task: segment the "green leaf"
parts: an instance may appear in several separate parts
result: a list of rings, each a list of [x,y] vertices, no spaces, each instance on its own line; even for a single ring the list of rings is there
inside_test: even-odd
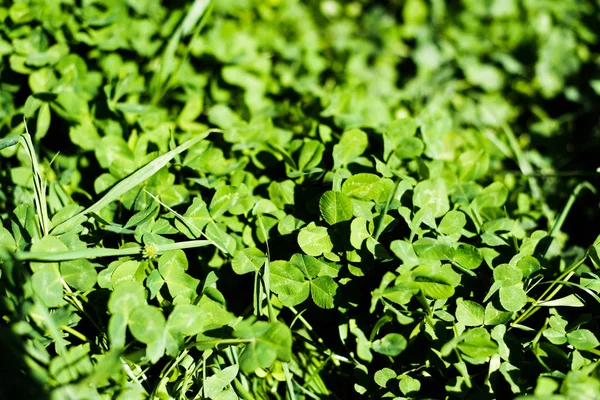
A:
[[[109,169],[112,174],[118,177],[123,177],[131,173],[135,170],[135,158],[133,153],[123,138],[119,136],[114,136],[113,135],[102,138],[95,149],[96,158],[102,167],[106,169]]]
[[[353,217],[353,209],[352,204],[348,197],[341,192],[327,191],[320,197],[319,206],[320,210],[323,217],[330,225],[349,220]]]
[[[512,312],[503,311],[495,308],[492,302],[488,302],[486,306],[485,311],[485,325],[496,325],[505,323],[510,320],[513,314]]]
[[[425,296],[436,299],[443,299],[450,298],[454,293],[454,285],[450,278],[441,271],[433,269],[430,266],[424,265],[414,269],[411,274],[415,286],[420,289]]]
[[[395,333],[391,333],[386,335],[381,339],[375,340],[372,344],[372,349],[376,352],[385,355],[392,356],[396,356],[400,354],[405,349],[407,345],[407,341],[401,334]]]
[[[567,337],[568,343],[572,345],[575,349],[580,350],[590,350],[594,349],[600,345],[600,343],[594,334],[590,330],[584,329],[578,329],[578,330],[567,333]]]
[[[175,250],[167,252],[160,256],[158,264],[158,269],[164,281],[166,282],[169,293],[173,298],[180,296],[193,300],[196,296],[196,290],[200,281],[192,277],[185,272],[188,267],[187,259],[184,252],[181,250]]]
[[[402,393],[408,396],[413,396],[417,394],[421,389],[421,385],[420,381],[407,375],[401,375],[399,382],[399,387]]]
[[[33,290],[47,307],[58,307],[63,301],[63,287],[61,281],[61,276],[57,267],[54,263],[42,265],[32,276],[31,281]]]
[[[473,358],[485,358],[490,357],[497,353],[498,349],[498,345],[492,341],[489,332],[484,328],[473,328],[462,335],[462,341],[457,346],[460,351],[466,355]]]
[[[236,242],[234,238],[226,232],[223,226],[212,221],[207,225],[205,230],[205,234],[207,238],[213,242],[218,248],[227,254],[232,255],[235,253],[236,247]]]
[[[295,186],[294,182],[290,180],[285,181],[281,182],[272,181],[268,188],[269,197],[278,208],[283,209],[287,205],[293,205],[295,200],[294,199],[294,194]]]
[[[521,270],[508,264],[501,264],[496,267],[493,271],[494,279],[501,287],[505,287],[514,285],[520,282],[523,278],[523,274]]]
[[[50,106],[47,102],[41,105],[37,118],[36,129],[36,137],[38,140],[46,136],[50,126],[51,119]]]
[[[266,261],[267,259],[266,255],[260,250],[254,247],[250,248],[246,248],[237,252],[231,262],[232,268],[236,273],[242,275],[251,272],[256,272],[260,270]]]
[[[35,242],[31,246],[31,251],[34,252],[57,253],[68,251],[67,247],[61,240],[54,236],[49,235]],[[29,264],[31,268],[34,273],[41,268],[48,268],[48,266],[52,265],[58,268],[58,263],[51,263],[53,264],[33,262]],[[35,221],[33,219],[29,221]]]
[[[231,208],[235,206],[241,199],[240,190],[229,186],[221,186],[215,193],[209,207],[210,214],[212,218],[217,219]]]
[[[485,318],[485,311],[483,307],[479,304],[473,301],[469,300],[458,299],[456,303],[456,310],[455,314],[457,320],[466,326],[478,326],[483,325]]]
[[[51,92],[53,87],[56,83],[56,76],[52,68],[43,68],[33,72],[29,76],[29,84],[33,93],[38,93]],[[37,131],[36,134],[37,137]]]
[[[436,160],[449,159],[454,157],[453,150],[453,145],[451,144],[452,134],[452,130],[454,122],[447,111],[441,111],[436,113],[431,113],[424,118],[422,117],[420,122],[421,134],[426,147],[425,154],[429,157]],[[436,48],[429,47],[429,55],[435,57]]]
[[[159,187],[158,191],[159,197],[164,204],[168,207],[174,207],[185,203],[185,202],[189,196],[189,191],[185,186],[181,185],[175,185],[167,184]]]
[[[449,245],[441,242],[435,239],[429,238],[423,238],[418,240],[413,243],[413,247],[417,256],[421,259],[430,261],[431,260],[451,260],[454,254],[454,249]]]
[[[282,219],[278,222],[277,228],[280,235],[284,235],[291,234],[303,226],[304,224],[302,221],[289,214]]]
[[[215,397],[214,396],[214,400],[239,400],[239,398],[234,389],[230,388],[225,390],[219,394]]]
[[[155,298],[157,294],[163,286],[165,282],[164,281],[158,270],[154,269],[146,279],[146,285],[150,292],[150,297],[151,299]]]
[[[158,341],[165,335],[166,320],[162,312],[156,307],[148,305],[140,305],[132,310],[128,319],[128,325],[131,332],[135,339],[143,343],[148,344]]]
[[[234,315],[229,312],[225,309],[224,305],[212,299],[205,295],[203,296],[198,304],[202,311],[205,315],[205,324],[207,324],[207,328],[218,328],[230,324],[236,319]]]
[[[389,368],[384,368],[374,373],[374,380],[380,387],[385,388],[386,388],[388,381],[397,377],[396,373],[391,369]]]
[[[60,263],[60,271],[61,275],[67,284],[82,292],[91,290],[95,285],[98,275],[94,266],[91,262],[85,259],[79,259]]]
[[[441,178],[430,178],[432,179],[425,180],[418,183],[413,192],[413,204],[419,208],[431,210],[433,216],[437,218],[442,216],[449,211],[450,207],[445,184]]]
[[[238,365],[232,365],[217,372],[213,375],[207,378],[204,382],[204,388],[206,396],[211,399],[215,398],[219,394],[229,385],[230,385],[237,375],[239,370]]]
[[[500,90],[504,84],[504,75],[500,69],[492,65],[480,63],[475,59],[470,59],[464,63],[463,68],[467,81],[472,84],[480,87],[489,92]]]
[[[110,278],[111,284],[115,287],[126,282],[136,281],[142,283],[145,277],[145,274],[142,267],[140,262],[131,260],[122,263],[116,267]]]
[[[143,224],[143,223],[154,219],[158,216],[159,212],[159,207],[158,203],[152,203],[150,206],[140,211],[132,216],[125,225],[124,228],[131,228]]]
[[[16,250],[16,245],[15,241],[13,237],[7,229],[1,226],[0,227],[0,248],[2,247],[7,248],[7,249],[12,251]]]
[[[462,230],[466,224],[466,218],[463,212],[453,210],[445,214],[440,223],[438,227],[438,231],[446,235],[454,235],[461,234]]]
[[[368,362],[372,361],[371,344],[361,329],[356,325],[356,320],[352,319],[349,322],[349,329],[352,334],[356,337],[356,352],[359,358],[363,360]]]
[[[127,316],[120,313],[111,316],[108,325],[108,336],[110,340],[110,344],[112,348],[118,348],[116,349],[124,348],[126,343],[127,326],[128,320]]]
[[[299,254],[295,254],[290,258],[290,263],[299,269],[303,273],[306,278],[311,279],[315,278],[319,275],[322,269],[329,269],[329,265],[311,256]]]
[[[207,317],[198,306],[189,304],[177,304],[169,316],[166,327],[171,331],[175,331],[187,336],[195,335],[201,332],[202,330],[210,321],[207,321]]]
[[[407,137],[400,139],[396,145],[395,154],[398,158],[403,159],[412,159],[421,156],[425,148],[425,146],[422,140],[416,137]]]
[[[498,344],[498,354],[503,360],[508,361],[510,357],[510,349],[507,345],[505,341],[505,335],[507,331],[506,325],[497,325],[492,329],[491,334],[492,339]]]
[[[413,246],[409,243],[405,241],[400,240],[396,240],[391,243],[390,248],[395,255],[402,260],[403,264],[408,267],[412,267],[419,264],[419,260],[416,254]]]
[[[284,324],[280,322],[271,323],[257,322],[250,329],[243,332],[239,330],[234,331],[235,336],[244,338],[250,340],[240,355],[239,362],[240,367],[243,372],[248,373],[254,372],[257,368],[267,368],[276,360],[287,362],[291,358],[292,334],[289,328]]]
[[[67,352],[52,359],[49,366],[49,372],[62,384],[67,384],[72,378],[73,369],[82,375],[89,374],[93,371],[93,366],[89,357],[90,349],[89,343],[77,346],[73,346],[67,350]]]
[[[322,308],[329,309],[334,308],[334,299],[338,286],[338,284],[329,276],[322,276],[310,281],[311,294],[312,298],[316,305]]]
[[[69,136],[72,142],[85,150],[94,150],[100,143],[101,139],[91,117],[86,115],[82,117],[77,125],[71,127],[69,131]]]
[[[419,288],[409,283],[403,283],[382,289],[375,291],[373,298],[374,300],[380,297],[387,299],[397,304],[403,305],[407,303],[411,300],[413,296],[419,293]]]
[[[363,218],[369,221],[372,221],[374,217],[372,211],[374,203],[370,201],[363,201],[352,198],[350,198],[351,204],[352,202],[353,212],[354,216],[358,218]]]
[[[525,256],[518,261],[516,265],[522,272],[524,278],[526,278],[541,268],[539,261],[535,257],[531,256]]]
[[[460,243],[457,247],[454,253],[453,260],[459,264],[463,267],[469,269],[476,269],[482,264],[483,258],[481,254],[476,247],[466,244]]]
[[[561,345],[567,343],[567,341],[566,332],[552,328],[548,328],[543,331],[543,336],[547,339],[553,344],[557,345]]]
[[[270,263],[270,272],[271,290],[278,295],[281,302],[286,306],[291,307],[301,303],[307,299],[310,292],[310,287],[309,282],[305,281],[305,277],[301,270],[289,263],[284,261],[274,261]]]
[[[358,129],[354,129],[344,132],[338,144],[333,147],[333,152],[334,168],[338,168],[344,166],[358,158],[366,149],[368,145],[368,138],[366,133]]]
[[[383,188],[381,184],[381,178],[374,174],[366,173],[361,173],[351,176],[345,180],[342,186],[342,193],[347,196],[355,198],[359,200],[368,201],[372,200],[377,201],[381,194]]]
[[[314,256],[319,256],[324,253],[329,252],[333,249],[333,245],[329,236],[329,234],[326,228],[317,226],[313,222],[300,230],[297,240],[300,247],[306,254]]]
[[[507,287],[501,287],[499,291],[500,301],[503,308],[508,311],[515,312],[520,310],[526,305],[527,301],[527,297],[525,291],[519,286],[509,286]]]
[[[108,310],[113,314],[119,314],[127,317],[134,308],[146,304],[146,292],[143,286],[137,282],[127,282],[118,286],[111,294],[108,303]]]
[[[388,126],[386,131],[386,135],[392,138],[397,139],[405,138],[414,136],[417,130],[418,126],[414,119],[410,118],[401,118],[391,122]]]
[[[503,184],[498,182],[494,182],[477,195],[473,201],[472,204],[476,209],[480,210],[484,208],[499,207],[503,206],[507,199],[508,195],[508,191]]]
[[[367,227],[367,219],[360,217],[356,217],[358,218],[353,219],[351,223],[351,227],[350,242],[355,249],[360,250],[365,239],[371,237]]]
[[[459,170],[459,178],[464,181],[473,181],[479,179],[487,173],[489,166],[489,156],[487,152],[480,150],[479,151],[473,150],[464,152],[460,155],[458,160]]]
[[[200,197],[194,197],[192,203],[183,215],[184,222],[177,220],[175,222],[177,229],[191,239],[200,237],[200,234],[204,228],[212,219],[205,203]]]
[[[175,306],[167,321],[167,329],[172,332],[176,332],[188,336],[196,335],[208,329],[219,328],[231,322],[235,317],[231,314],[220,304],[204,295],[197,305],[185,304],[179,304]]]
[[[198,93],[194,93],[190,95],[181,112],[178,119],[180,124],[184,125],[187,123],[193,123],[200,115],[202,111],[203,107],[203,97]]]
[[[186,271],[188,268],[188,261],[185,252],[181,250],[172,250],[163,253],[158,260],[158,264],[159,270],[162,269],[165,273],[168,271],[175,270]]]
[[[323,144],[318,141],[314,140],[307,140],[302,147],[298,161],[298,169],[302,171],[309,170],[316,167],[320,164],[325,148]]]

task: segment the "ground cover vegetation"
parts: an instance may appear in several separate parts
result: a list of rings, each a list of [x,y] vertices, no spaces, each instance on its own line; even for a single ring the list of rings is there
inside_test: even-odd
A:
[[[598,312],[600,300],[597,177],[599,142],[600,89],[599,2],[570,0],[410,0],[372,1],[222,0],[216,1],[100,0],[11,0],[0,3],[0,289],[1,397],[37,399],[251,399],[444,398],[597,399],[600,393]]]

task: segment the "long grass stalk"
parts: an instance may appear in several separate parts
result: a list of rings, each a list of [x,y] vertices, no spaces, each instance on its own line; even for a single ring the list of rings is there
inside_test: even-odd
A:
[[[103,208],[140,184],[155,174],[175,157],[206,138],[210,133],[220,131],[216,129],[211,129],[191,139],[153,160],[116,184],[99,200],[91,206],[63,222],[57,225],[52,229],[51,233],[56,234],[64,233],[85,220],[88,214],[97,213]]]
[[[172,250],[195,248],[207,246],[213,244],[208,240],[193,240],[166,244],[153,244],[145,246],[138,246],[121,249],[109,248],[92,248],[62,252],[18,252],[14,254],[18,260],[25,261],[56,262],[80,259],[92,259],[100,257],[117,257],[130,256],[142,254],[146,251],[148,253],[153,252],[160,254]]]

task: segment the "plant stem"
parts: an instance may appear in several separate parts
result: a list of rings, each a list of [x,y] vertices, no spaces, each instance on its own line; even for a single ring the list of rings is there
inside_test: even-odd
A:
[[[588,253],[584,257],[566,270],[557,278],[552,283],[542,294],[536,302],[532,304],[529,308],[514,321],[511,324],[510,329],[529,318],[541,307],[539,304],[550,300],[561,290],[561,286],[555,287],[562,281],[568,281],[574,274],[577,269],[585,262],[588,257]]]

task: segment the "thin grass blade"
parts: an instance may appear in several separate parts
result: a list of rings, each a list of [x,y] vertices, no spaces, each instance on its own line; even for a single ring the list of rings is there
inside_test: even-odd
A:
[[[192,224],[184,217],[158,199],[158,198],[149,192],[146,191],[146,194],[152,198],[158,203],[177,217],[191,232],[195,232],[197,234],[196,237],[205,237],[207,241],[216,247],[225,254],[229,254],[229,252],[221,246],[209,238],[200,230]]]
[[[26,133],[21,135],[23,139],[22,143],[24,146],[32,163],[32,171],[34,187],[34,198],[35,204],[38,214],[40,229],[41,236],[47,236],[50,226],[50,222],[48,216],[46,196],[46,183],[41,175],[38,161],[34,146],[29,133],[26,121],[24,122]]]
[[[206,138],[211,133],[218,130],[212,129],[185,142],[174,149],[158,157],[119,182],[114,186],[98,201],[91,206],[76,215],[54,227],[51,232],[54,234],[60,234],[66,232],[71,228],[84,221],[88,214],[97,212],[110,203],[117,199],[122,195],[131,190],[155,174],[175,157]]]
[[[196,28],[195,37],[202,27],[201,20],[207,11],[211,3],[211,0],[195,0],[181,23],[171,37],[161,57],[160,68],[153,77],[152,82],[152,87],[155,94],[152,100],[153,104],[157,104],[164,94],[169,86],[167,82],[174,73],[178,70],[179,66],[176,62],[176,55],[177,49],[181,41],[185,36],[189,35],[194,28]]]
[[[106,248],[92,248],[63,252],[19,252],[15,253],[15,258],[19,260],[26,261],[56,262],[73,260],[78,259],[92,259],[102,257],[114,257],[131,256],[140,254],[144,254],[144,250],[148,247],[137,246],[122,249]],[[213,244],[208,240],[191,240],[181,242],[165,244],[154,244],[153,250],[157,255],[168,251],[175,250],[203,247]]]
[[[18,144],[22,137],[21,135],[16,135],[18,136],[14,136],[6,138],[0,139],[0,150],[13,146],[17,144]]]

